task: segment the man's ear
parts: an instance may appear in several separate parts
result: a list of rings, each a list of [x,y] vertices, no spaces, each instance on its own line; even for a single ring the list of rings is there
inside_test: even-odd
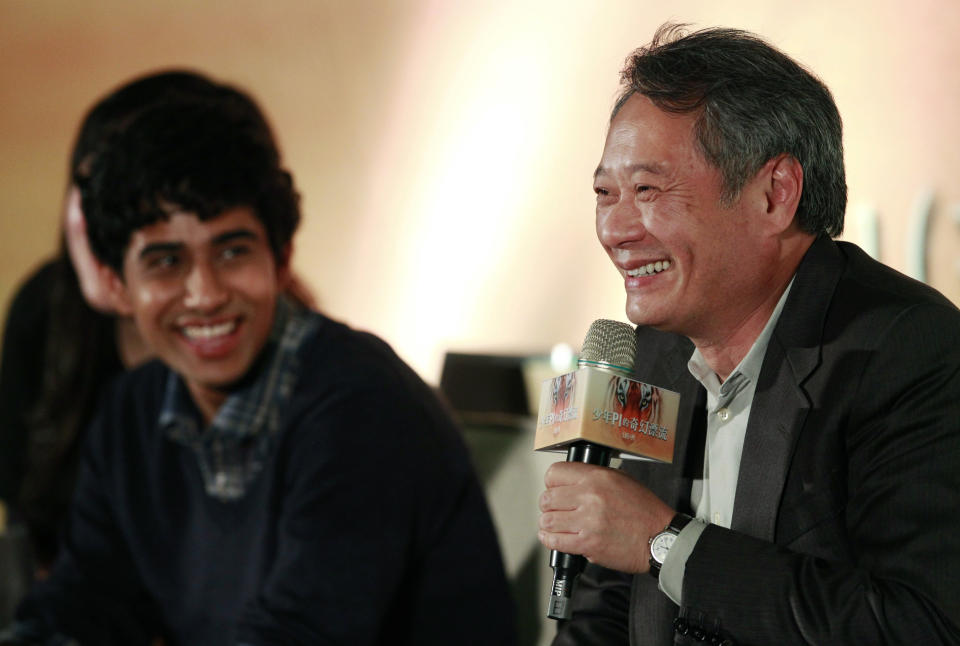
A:
[[[794,219],[803,189],[803,169],[799,161],[794,157],[787,154],[782,154],[770,160],[764,165],[763,174],[767,179],[765,189],[767,215],[771,216],[770,223],[780,231],[784,231],[790,227]]]
[[[118,314],[122,316],[132,316],[134,308],[126,285],[123,279],[117,271],[106,265],[102,265],[97,269],[101,274],[100,278],[101,282],[107,286],[108,297],[113,310]]]

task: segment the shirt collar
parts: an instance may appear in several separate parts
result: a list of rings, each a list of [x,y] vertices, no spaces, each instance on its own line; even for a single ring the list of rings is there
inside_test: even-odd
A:
[[[246,438],[277,432],[280,425],[280,417],[292,392],[298,371],[298,352],[305,339],[319,324],[320,318],[315,314],[292,304],[285,298],[279,298],[277,304],[274,321],[268,340],[252,369],[258,371],[249,382],[231,392],[206,430],[201,428],[201,417],[181,377],[170,371],[165,389],[159,420],[160,427],[171,439],[193,446],[198,442],[225,441],[239,442]]]

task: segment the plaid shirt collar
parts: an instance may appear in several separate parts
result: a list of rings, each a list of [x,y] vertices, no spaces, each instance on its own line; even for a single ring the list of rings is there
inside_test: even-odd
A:
[[[243,384],[229,395],[208,427],[202,428],[201,417],[182,379],[174,371],[169,372],[159,419],[160,428],[170,439],[191,449],[197,458],[207,494],[221,501],[235,500],[242,498],[269,456],[299,372],[298,353],[304,342],[319,325],[321,319],[317,314],[292,304],[282,296],[278,301],[274,323],[266,345],[253,369],[259,371],[251,382]]]

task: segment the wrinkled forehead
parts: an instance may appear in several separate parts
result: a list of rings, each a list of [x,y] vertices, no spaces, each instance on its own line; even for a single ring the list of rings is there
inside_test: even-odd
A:
[[[659,108],[643,95],[633,95],[610,122],[601,159],[594,176],[600,177],[607,174],[643,172],[662,174],[689,164],[704,162],[695,138],[696,115],[670,113]]]

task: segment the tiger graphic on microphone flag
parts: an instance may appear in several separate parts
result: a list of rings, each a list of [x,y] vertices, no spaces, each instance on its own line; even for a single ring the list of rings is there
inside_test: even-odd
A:
[[[557,376],[543,383],[534,449],[540,450],[563,451],[565,445],[577,440],[585,440],[619,450],[624,453],[669,463],[673,460],[674,435],[680,398],[677,393],[632,379],[589,367],[583,367],[573,372]]]

